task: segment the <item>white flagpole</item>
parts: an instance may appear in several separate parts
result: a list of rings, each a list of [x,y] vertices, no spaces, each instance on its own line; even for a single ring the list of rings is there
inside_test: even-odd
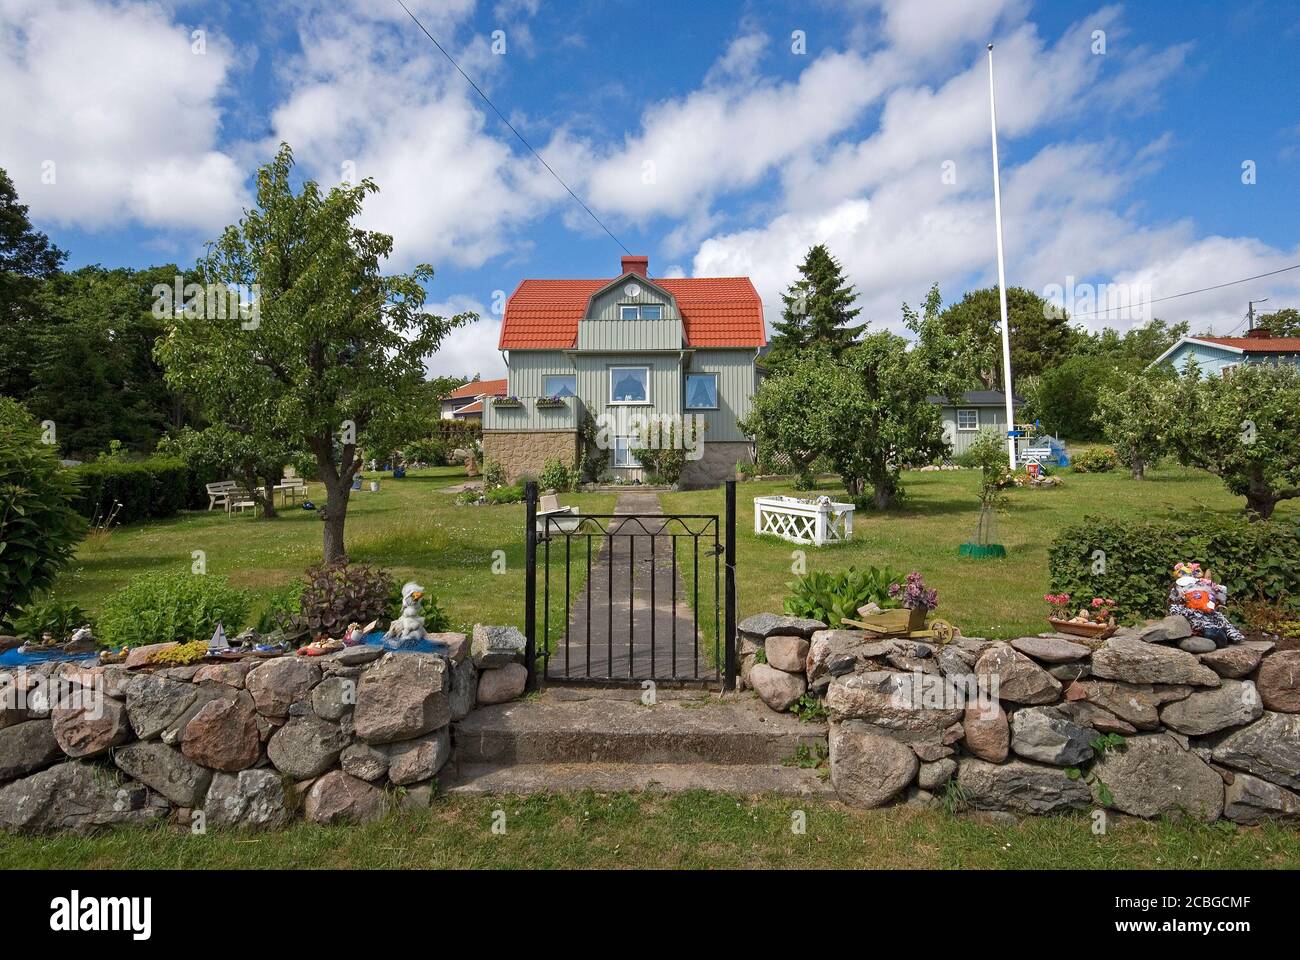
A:
[[[1016,438],[1010,435],[1015,426],[1009,335],[1009,326],[1005,274],[1000,193],[1000,184],[993,68],[993,43],[987,45],[988,52],[994,198],[1002,345],[1008,452],[1010,468],[1015,471],[1017,465],[1016,448]]]

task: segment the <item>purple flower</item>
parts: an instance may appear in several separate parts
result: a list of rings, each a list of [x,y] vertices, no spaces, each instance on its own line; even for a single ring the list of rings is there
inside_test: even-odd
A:
[[[937,590],[926,587],[921,573],[914,571],[906,576],[904,583],[894,583],[889,588],[889,595],[895,599],[899,599],[902,607],[909,609],[915,609],[932,610],[937,608],[938,600]]]

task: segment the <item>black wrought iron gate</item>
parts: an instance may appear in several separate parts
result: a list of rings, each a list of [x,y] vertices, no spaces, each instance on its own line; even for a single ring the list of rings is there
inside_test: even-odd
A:
[[[530,689],[535,687],[539,675],[549,681],[593,683],[638,683],[646,680],[678,684],[719,684],[726,690],[734,689],[736,668],[735,589],[735,483],[727,482],[725,514],[538,514],[536,483],[526,484],[526,538],[525,627]]]

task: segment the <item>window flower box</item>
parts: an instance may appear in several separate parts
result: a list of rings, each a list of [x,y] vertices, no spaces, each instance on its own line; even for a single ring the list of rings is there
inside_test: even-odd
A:
[[[544,397],[540,397],[536,400],[535,405],[538,409],[558,409],[567,407],[567,402],[565,398],[560,396],[548,396]]]
[[[519,397],[510,394],[510,396],[498,397],[494,398],[492,402],[493,407],[500,409],[521,408],[523,405]]]

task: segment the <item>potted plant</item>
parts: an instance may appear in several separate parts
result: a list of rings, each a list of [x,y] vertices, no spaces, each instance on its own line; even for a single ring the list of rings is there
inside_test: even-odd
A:
[[[1049,619],[1064,620],[1069,620],[1069,614],[1068,609],[1071,598],[1068,593],[1050,594],[1044,594],[1044,600],[1050,605],[1051,609]]]
[[[1068,610],[1054,607],[1052,614],[1048,618],[1049,622],[1057,631],[1087,638],[1102,639],[1111,635],[1116,629],[1115,611],[1116,601],[1108,598],[1093,597],[1087,606],[1081,607],[1075,615],[1067,619],[1064,615]],[[1056,599],[1064,598],[1068,604],[1068,595],[1049,595],[1045,598],[1050,604]]]
[[[512,395],[507,396],[500,396],[493,399],[493,408],[518,408],[522,406],[522,402],[518,396]]]
[[[937,607],[938,598],[936,590],[925,585],[922,574],[916,570],[906,575],[904,582],[891,584],[888,590],[890,597],[898,601],[903,609],[907,611],[907,624],[906,629],[910,632],[924,629],[926,614]]]
[[[556,395],[541,397],[537,399],[535,404],[537,408],[563,408],[567,405],[564,397]]]

